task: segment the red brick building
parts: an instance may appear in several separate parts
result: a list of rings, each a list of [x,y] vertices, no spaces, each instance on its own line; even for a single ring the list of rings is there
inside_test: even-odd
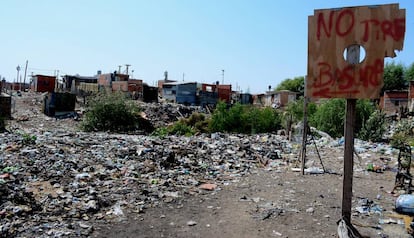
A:
[[[32,91],[37,92],[54,92],[55,90],[56,80],[56,76],[37,75],[33,75],[35,76],[32,76],[31,89]]]
[[[217,89],[218,95],[219,100],[225,101],[226,103],[230,103],[231,101],[232,89],[231,85],[219,85],[221,84],[217,85]]]
[[[394,114],[399,113],[401,108],[408,108],[408,98],[409,92],[406,90],[402,90],[398,91],[396,90],[394,91],[385,91],[383,96],[381,96],[380,101],[380,107],[386,114],[390,115]]]

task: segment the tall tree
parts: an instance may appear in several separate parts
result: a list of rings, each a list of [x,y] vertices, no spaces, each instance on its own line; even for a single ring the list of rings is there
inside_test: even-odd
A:
[[[413,63],[407,68],[406,68],[405,72],[405,76],[404,76],[406,81],[414,81],[414,63]]]
[[[397,64],[396,65],[393,61],[392,63],[387,63],[384,68],[384,83],[383,87],[381,91],[382,96],[385,91],[392,90],[399,90],[406,89],[407,87],[407,82],[404,78],[404,73],[405,69],[403,65],[401,63]]]
[[[298,97],[303,96],[304,94],[304,77],[302,76],[298,77],[296,77],[292,79],[289,78],[282,81],[276,88],[276,90],[288,90],[290,91],[299,93]]]

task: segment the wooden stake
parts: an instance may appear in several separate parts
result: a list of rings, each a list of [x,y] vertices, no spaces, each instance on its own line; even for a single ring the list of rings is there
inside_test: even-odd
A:
[[[353,163],[354,133],[353,134],[354,127],[355,115],[356,99],[347,99],[346,106],[345,134],[344,162],[343,187],[342,213],[343,219],[349,224],[351,220],[352,198],[353,171]]]
[[[302,140],[301,157],[301,172],[303,176],[305,174],[304,169],[305,169],[306,151],[306,146],[307,138],[308,130],[307,132],[308,127],[307,116],[307,111],[308,99],[306,95],[306,91],[307,85],[306,86],[307,79],[305,76],[304,89],[305,87],[304,105],[304,109],[303,128],[303,136]]]
[[[344,161],[343,188],[342,213],[342,217],[347,224],[351,224],[352,197],[353,173],[353,168],[354,134],[355,114],[356,103],[356,99],[347,99],[346,104],[346,115],[344,132],[345,136]],[[346,57],[347,62],[354,65],[359,64],[360,56],[360,45],[353,45],[347,48]]]

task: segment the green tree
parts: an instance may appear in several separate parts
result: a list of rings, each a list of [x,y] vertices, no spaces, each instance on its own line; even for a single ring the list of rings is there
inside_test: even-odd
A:
[[[227,127],[226,121],[228,116],[227,115],[227,105],[223,101],[219,101],[216,106],[216,108],[213,113],[212,115],[212,119],[209,126],[212,131],[225,131]]]
[[[302,77],[296,77],[292,79],[289,78],[282,81],[276,88],[276,90],[288,90],[293,92],[297,92],[299,93],[298,97],[303,96],[304,96],[304,77],[300,76]]]
[[[414,81],[414,63],[413,63],[408,67],[406,68],[404,77],[406,81]]]
[[[396,64],[393,62],[389,63],[387,63],[384,68],[384,72],[383,76],[384,80],[384,84],[381,91],[382,96],[385,91],[392,90],[397,90],[406,89],[407,87],[407,82],[404,78],[404,74],[405,70],[404,66],[400,63],[401,64]]]
[[[304,98],[302,97],[298,99],[298,100],[290,102],[288,104],[285,111],[290,116],[291,114],[294,121],[299,121],[303,120],[304,112]],[[310,117],[316,112],[317,108],[316,104],[312,102],[308,102],[307,109],[307,113],[309,118]]]
[[[248,107],[246,111],[247,115],[245,117],[248,123],[245,127],[245,132],[258,133],[274,132],[280,129],[281,121],[281,117],[279,113],[275,109],[268,107],[260,109],[255,107]]]
[[[376,109],[374,103],[367,99],[359,99],[358,101],[357,99],[356,110],[356,116],[354,129],[355,133],[358,133],[366,122],[369,119]]]
[[[320,130],[325,132],[334,137],[342,137],[344,129],[345,109],[345,99],[331,99],[325,101],[321,104],[319,106],[317,110],[313,116],[309,118],[310,125],[315,127]]]
[[[310,124],[318,129],[328,133],[333,137],[340,137],[343,135],[344,131],[345,114],[346,114],[345,108],[346,104],[346,99],[332,99],[324,101],[320,104],[315,113],[311,116],[309,120]],[[369,100],[358,100],[356,106],[356,114],[354,132],[357,134],[365,123],[369,118],[375,108]]]

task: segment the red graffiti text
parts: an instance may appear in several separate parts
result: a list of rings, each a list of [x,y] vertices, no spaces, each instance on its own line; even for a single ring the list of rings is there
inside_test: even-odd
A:
[[[377,88],[381,83],[384,65],[382,59],[377,59],[373,65],[368,65],[355,70],[355,66],[349,65],[342,69],[336,68],[335,70],[328,62],[322,62],[318,63],[318,69],[319,73],[317,78],[312,85],[313,89],[312,97],[334,97],[339,95],[356,94],[360,93],[360,89],[367,90]]]
[[[356,22],[355,13],[350,9],[345,9],[336,14],[336,11],[330,11],[327,18],[323,12],[320,12],[317,16],[317,31],[316,33],[318,41],[325,37],[330,38],[334,33],[335,36],[344,37],[353,32],[355,27],[362,27],[363,31],[362,41],[367,42],[373,39],[376,40],[385,40],[389,37],[396,41],[402,40],[405,32],[405,18],[397,18],[390,20],[368,19],[361,20],[360,22]]]

